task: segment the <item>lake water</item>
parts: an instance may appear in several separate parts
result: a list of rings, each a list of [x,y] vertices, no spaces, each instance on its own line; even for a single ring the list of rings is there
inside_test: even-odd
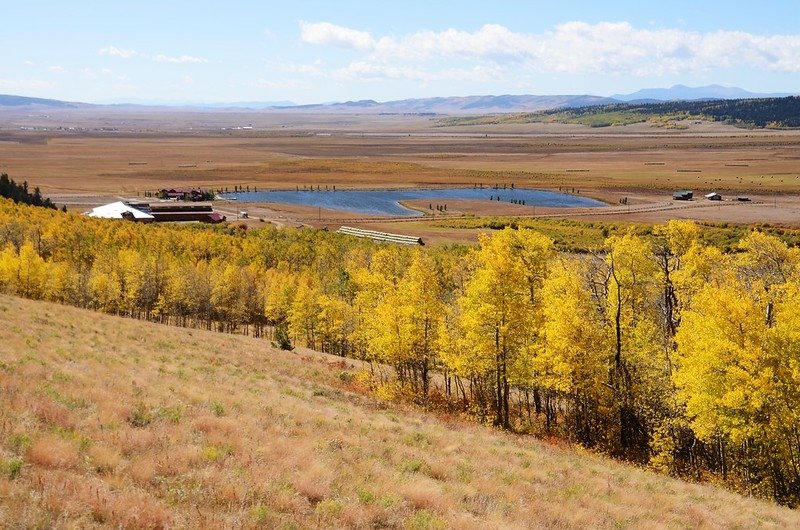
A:
[[[226,199],[235,199],[240,202],[265,202],[304,205],[328,209],[350,211],[366,215],[405,216],[409,217],[422,216],[421,212],[401,206],[400,201],[419,199],[430,201],[434,208],[436,204],[445,204],[449,200],[496,200],[499,196],[500,202],[524,201],[526,206],[558,207],[567,208],[604,206],[602,202],[590,198],[547,191],[524,189],[504,189],[447,188],[443,189],[357,190],[325,191],[272,191],[225,193],[220,196]]]

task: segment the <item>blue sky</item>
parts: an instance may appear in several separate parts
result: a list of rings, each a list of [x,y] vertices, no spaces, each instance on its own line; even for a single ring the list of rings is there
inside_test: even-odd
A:
[[[288,100],[304,103],[365,99],[386,100],[420,97],[485,94],[609,94],[682,84],[696,86],[716,83],[761,92],[800,92],[800,12],[793,1],[766,1],[745,5],[731,1],[607,2],[441,1],[238,1],[93,1],[73,2],[28,0],[0,4],[3,23],[0,32],[0,93],[92,102],[223,102]]]

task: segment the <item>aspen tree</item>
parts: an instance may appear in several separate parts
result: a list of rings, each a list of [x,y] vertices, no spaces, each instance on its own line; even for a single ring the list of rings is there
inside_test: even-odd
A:
[[[348,352],[348,337],[352,331],[353,323],[352,310],[347,303],[335,296],[321,294],[317,301],[319,312],[317,320],[319,343],[321,351],[343,356]]]
[[[19,261],[16,249],[8,242],[0,251],[0,290],[7,293],[12,294],[16,293],[19,270]]]
[[[538,354],[535,363],[537,382],[545,389],[563,396],[569,420],[567,435],[587,445],[592,445],[605,435],[599,422],[602,416],[608,413],[607,409],[610,399],[610,391],[606,385],[608,366],[606,352],[610,351],[609,335],[605,333],[603,319],[598,313],[592,298],[592,292],[587,283],[588,269],[578,261],[564,259],[553,265],[550,274],[544,282],[542,288],[543,307],[542,342],[537,349]]]
[[[744,239],[745,254],[737,259],[740,269],[729,267],[717,282],[700,288],[694,296],[677,335],[679,364],[674,376],[692,428],[701,440],[718,447],[723,474],[735,473],[743,477],[749,491],[769,495],[785,502],[797,502],[800,483],[800,417],[797,412],[800,407],[800,287],[796,279],[791,250],[766,236],[755,236]]]
[[[430,371],[437,363],[436,347],[441,320],[444,316],[443,289],[440,275],[433,260],[429,256],[417,251],[400,284],[400,290],[403,305],[407,306],[411,337],[410,345],[412,368],[417,373],[422,385],[421,391],[424,399],[428,397],[430,382]]]
[[[46,299],[54,302],[76,304],[77,297],[76,293],[77,289],[77,274],[69,263],[63,262],[48,262],[49,268],[48,279],[44,295]]]
[[[47,280],[47,265],[35,249],[34,244],[28,241],[21,246],[19,253],[19,268],[18,293],[25,297],[39,299],[43,297],[45,291]]]
[[[619,445],[623,452],[646,450],[648,435],[647,411],[649,407],[646,401],[653,395],[648,393],[648,384],[661,374],[667,373],[667,362],[659,348],[657,304],[660,283],[659,272],[650,243],[628,231],[624,236],[613,236],[607,240],[607,318],[611,328],[613,349],[609,383],[614,392],[614,401],[618,413]]]
[[[314,280],[308,273],[304,273],[299,278],[293,301],[288,314],[288,328],[294,342],[303,341],[307,347],[314,349],[317,344],[317,323],[319,312],[319,289]]]
[[[288,327],[289,316],[296,289],[296,275],[277,269],[266,269],[263,280],[264,304],[264,314],[267,324],[273,328],[272,337],[282,349],[291,349],[291,343]]]
[[[526,237],[509,228],[490,237],[480,236],[480,248],[476,254],[477,267],[466,287],[466,294],[458,301],[461,308],[460,323],[471,370],[491,379],[494,385],[494,399],[495,425],[510,429],[509,400],[511,383],[519,383],[513,377],[526,377],[519,368],[527,365],[532,352],[535,317],[535,305],[531,295],[528,266],[521,257]]]
[[[88,282],[88,293],[92,300],[92,304],[95,308],[108,313],[118,313],[121,308],[123,297],[122,287],[118,273],[118,269],[116,265],[116,253],[108,250],[94,257],[94,260]]]

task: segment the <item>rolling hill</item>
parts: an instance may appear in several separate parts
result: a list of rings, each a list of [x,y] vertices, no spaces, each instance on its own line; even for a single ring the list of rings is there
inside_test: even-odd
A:
[[[399,100],[384,102],[378,102],[373,100],[353,101],[320,105],[303,105],[282,109],[297,112],[343,112],[388,113],[473,114],[513,112],[531,112],[556,108],[569,108],[608,103],[616,101],[609,98],[587,95],[507,95],[493,96],[443,97]]]
[[[140,322],[53,304],[0,296],[0,481],[0,527],[254,527],[557,528],[684,527],[729,528],[798,527],[800,512],[704,486],[686,483],[612,461],[562,444],[556,445],[465,423],[454,417],[438,417],[407,406],[381,401],[362,390],[357,362],[308,351],[284,352],[271,348],[265,340]]]
[[[617,94],[610,97],[583,95],[489,95],[413,98],[380,102],[373,99],[298,105],[290,101],[253,101],[202,103],[160,103],[156,101],[144,100],[120,101],[110,105],[94,105],[47,99],[8,95],[0,95],[0,107],[22,107],[76,108],[91,106],[117,108],[131,107],[161,109],[205,109],[209,111],[220,111],[243,109],[259,112],[351,113],[363,114],[487,114],[533,112],[561,109],[568,109],[620,103],[645,103],[718,99],[773,98],[788,96],[792,94],[769,94],[750,92],[737,87],[727,87],[716,85],[701,87],[691,87],[676,85],[669,88],[659,88],[643,89],[630,94]]]
[[[714,84],[701,87],[690,87],[683,85],[675,85],[669,88],[657,88],[643,89],[630,94],[615,94],[610,98],[624,102],[645,102],[691,100],[712,99],[742,99],[765,98],[778,98],[793,95],[789,93],[760,93],[752,92],[736,87],[727,87]]]
[[[736,87],[729,87],[718,85],[712,85],[697,87],[690,87],[683,85],[674,85],[669,88],[645,88],[629,94],[615,94],[610,98],[618,101],[635,103],[665,101],[687,101],[699,99],[743,99],[766,98],[780,98],[794,95],[787,93],[774,93],[768,94],[757,92],[752,92]]]
[[[0,107],[10,107],[33,106],[57,108],[76,108],[80,106],[89,106],[88,104],[67,102],[53,99],[49,99],[0,94]]]
[[[619,103],[569,108],[560,108],[530,113],[509,113],[490,115],[456,116],[440,119],[440,125],[447,126],[499,124],[504,123],[568,123],[586,125],[592,127],[604,127],[646,122],[670,128],[685,128],[686,121],[715,121],[745,128],[800,128],[800,96],[790,96],[782,98],[768,98],[704,100],[680,100],[664,102]]]

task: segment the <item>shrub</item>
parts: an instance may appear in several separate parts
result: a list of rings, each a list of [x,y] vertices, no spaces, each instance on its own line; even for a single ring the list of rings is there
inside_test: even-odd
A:
[[[357,495],[360,503],[367,505],[373,504],[376,499],[375,495],[371,492],[360,488],[357,492]]]
[[[258,504],[253,506],[250,510],[250,516],[254,523],[259,524],[259,525],[264,524],[268,521],[269,515],[269,511],[268,507],[262,504]]]
[[[209,405],[210,410],[214,413],[215,416],[220,417],[224,416],[226,412],[224,406],[221,402],[217,401],[212,401]]]
[[[315,509],[315,513],[323,517],[335,517],[339,515],[343,510],[344,506],[340,501],[333,499],[326,499],[321,501],[316,505]]]
[[[138,402],[132,411],[127,416],[126,420],[131,426],[140,428],[145,427],[153,421],[153,415],[151,412],[143,402]]]
[[[7,461],[0,462],[0,472],[7,477],[12,480],[18,477],[21,473],[24,463],[23,459],[16,457],[18,458],[13,458]]]
[[[423,530],[444,529],[448,526],[443,521],[426,510],[421,510],[416,512],[410,519],[409,517],[407,528],[417,530]]]

